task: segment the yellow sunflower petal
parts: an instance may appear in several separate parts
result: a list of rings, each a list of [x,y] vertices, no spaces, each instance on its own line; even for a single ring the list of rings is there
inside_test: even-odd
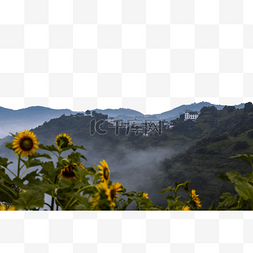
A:
[[[15,149],[14,152],[21,155],[21,157],[25,156],[26,157],[30,154],[36,153],[35,152],[35,150],[39,148],[37,144],[40,144],[37,141],[36,135],[28,130],[23,131],[25,132],[21,132],[21,131],[14,137],[13,142],[13,148]]]
[[[0,207],[0,211],[6,211],[6,207],[5,204],[1,204]]]

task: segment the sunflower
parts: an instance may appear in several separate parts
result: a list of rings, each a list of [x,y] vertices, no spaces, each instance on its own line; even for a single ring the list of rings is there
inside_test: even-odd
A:
[[[101,180],[107,183],[108,185],[109,181],[110,177],[109,178],[109,173],[110,171],[108,165],[104,159],[102,162],[100,162],[102,165],[103,166],[99,165],[98,166],[100,169],[99,173],[101,174]]]
[[[62,148],[66,148],[67,146],[72,144],[71,139],[69,135],[66,135],[66,133],[62,134],[60,134],[56,137],[55,142],[58,147],[58,149]]]
[[[100,209],[97,204],[98,204],[98,202],[100,198],[100,197],[99,193],[96,193],[94,198],[93,198],[89,201],[90,203],[91,208],[95,210],[100,210]]]
[[[95,210],[100,210],[99,205],[98,207],[98,203],[101,198],[100,194],[101,193],[97,192],[94,197],[95,198],[93,198],[90,200],[91,208]],[[106,182],[101,182],[96,186],[99,186],[97,187],[101,189],[100,190],[104,191],[107,196],[108,197],[109,197],[108,194],[108,186]]]
[[[182,210],[185,211],[190,211],[190,207],[188,206],[183,206]]]
[[[119,193],[122,191],[122,186],[121,184],[117,182],[115,186],[115,183],[112,183],[114,184],[110,187],[111,188],[107,190],[108,199],[110,202],[110,206],[115,206],[114,200],[115,202],[116,198],[118,198],[120,197],[115,195]]]
[[[84,166],[83,167],[80,163],[78,166],[83,169],[85,169]]]
[[[24,156],[27,158],[28,155],[35,153],[35,149],[36,149],[40,148],[38,146],[39,142],[37,142],[37,139],[35,134],[27,130],[23,131],[25,132],[20,132],[16,134],[13,140],[13,148],[15,149],[15,153],[20,154],[22,158]]]
[[[148,199],[148,193],[143,193],[143,197]]]
[[[84,166],[83,166],[80,164],[77,165],[76,163],[71,164],[73,165],[68,165],[64,167],[61,171],[60,175],[58,176],[61,178],[66,178],[72,180],[70,181],[76,180],[78,179],[75,174],[73,170],[76,166],[76,165],[80,167],[80,168],[85,169]]]
[[[13,206],[12,206],[8,208],[8,211],[15,211],[15,207]]]
[[[14,206],[10,206],[8,209],[8,210],[6,208],[5,204],[1,204],[0,207],[0,211],[10,211],[15,211],[15,207]],[[18,211],[21,209],[16,210]]]
[[[196,205],[196,206],[198,209],[202,207],[203,206],[199,203],[201,203],[199,198],[197,197],[200,195],[196,195],[195,190],[192,190],[192,198],[194,201]]]
[[[6,206],[3,204],[1,204],[0,207],[0,211],[6,211]]]

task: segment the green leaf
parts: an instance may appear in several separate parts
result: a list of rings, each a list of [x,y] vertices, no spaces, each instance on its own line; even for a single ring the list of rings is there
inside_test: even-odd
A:
[[[169,193],[166,197],[166,199],[171,199],[175,200],[175,197],[173,195],[169,195]]]
[[[239,180],[241,178],[242,178],[240,173],[232,171],[233,172],[228,172],[226,173],[229,179],[232,183],[236,183],[238,179]]]
[[[11,203],[16,196],[10,191],[5,187],[7,186],[0,185],[0,202],[2,202]],[[13,189],[12,189],[12,190],[16,191]]]
[[[51,161],[49,162],[45,162],[41,164],[42,168],[40,172],[40,173],[44,175],[51,180],[53,180],[53,182],[57,172],[54,167],[54,163]]]
[[[81,145],[82,146],[78,145],[70,145],[70,147],[73,151],[77,151],[75,150],[78,149],[87,150]]]
[[[78,152],[72,152],[69,156],[68,154],[68,159],[73,163],[81,163],[81,159],[79,158],[82,158],[86,160],[87,160],[83,155]]]
[[[74,183],[74,187],[73,188],[78,190],[88,185],[83,182],[79,181],[75,181]]]
[[[229,157],[233,159],[236,158],[238,158],[243,159],[248,161],[252,164],[253,155],[246,156],[248,155],[244,154],[240,154],[235,156]]]
[[[166,193],[164,192],[170,191],[174,192],[176,190],[171,186],[167,187],[169,188],[164,189],[160,192],[157,193],[159,194]]]
[[[42,183],[39,187],[41,191],[45,194],[47,194],[51,196],[52,196],[52,193],[55,192],[55,189],[58,188],[58,184],[53,184],[55,185],[50,184],[46,181],[44,181],[43,184]]]
[[[6,168],[8,167],[8,165],[13,163],[14,162],[9,162],[8,164],[8,160],[9,159],[5,158],[0,157],[0,166],[2,166]]]
[[[79,156],[87,161],[87,158],[83,155]]]
[[[11,184],[14,182],[10,179],[10,177],[5,173],[4,169],[0,169],[0,179],[3,179],[3,183],[5,181]]]
[[[59,149],[54,145],[49,145],[45,146],[42,144],[40,144],[38,145],[40,149],[45,150],[52,151],[50,152],[54,151],[59,152]]]
[[[133,202],[133,200],[128,198],[128,201],[127,201],[122,198],[120,198],[116,203],[116,208],[118,211],[122,210],[126,210],[126,207]]]
[[[176,181],[175,184],[175,188],[181,183]]]
[[[136,194],[136,192],[135,191],[132,191],[124,193],[123,192],[122,196],[127,196],[127,197],[131,196],[135,196]]]
[[[29,168],[38,166],[42,165],[43,161],[42,163],[39,159],[31,159],[33,160],[28,160],[24,162],[26,167]]]
[[[238,200],[237,196],[233,196],[231,193],[227,192],[225,193],[223,193],[220,197],[220,199],[218,209],[223,209],[225,207],[229,207],[229,208],[235,205],[237,205],[237,200]]]
[[[186,191],[190,190],[189,189],[190,180],[188,180],[182,185],[185,190]]]
[[[168,201],[168,207],[172,207],[173,205],[174,209],[175,209],[175,208],[178,204],[178,202],[176,201]]]
[[[98,192],[98,190],[96,186],[94,185],[89,185],[87,186],[81,191],[83,195],[87,194],[94,195]]]
[[[252,172],[248,174],[247,175],[246,177],[249,181],[253,181],[253,172]]]
[[[68,209],[70,210],[89,210],[89,206],[88,206],[84,204],[78,203],[79,204],[75,204]]]
[[[42,157],[46,158],[51,159],[50,155],[43,153],[45,154],[35,153],[28,156],[29,161],[30,160],[34,158],[38,158]]]
[[[72,182],[68,179],[64,178],[60,178],[59,181],[59,188],[69,188],[72,184]]]
[[[75,174],[75,175],[78,179],[79,180],[84,183],[86,184],[89,180],[90,178],[86,176],[88,176],[88,172],[84,169],[80,168],[79,166],[75,166],[73,170]]]
[[[253,187],[252,185],[248,183],[248,179],[246,178],[241,177],[240,173],[234,172],[228,172],[227,174],[229,178],[232,183],[235,183],[235,189],[240,196],[245,200],[251,199],[249,200],[253,201]]]
[[[240,211],[247,203],[247,201],[245,199],[241,198],[239,198],[238,205],[239,206],[237,206]]]
[[[209,211],[214,210],[216,210],[216,207],[214,203],[213,203],[209,209],[208,208]]]
[[[85,167],[86,171],[91,175],[95,175],[96,174],[96,170],[92,167]]]
[[[5,147],[11,150],[16,150],[13,148],[13,144],[8,142],[6,144],[5,142]]]
[[[13,181],[12,180],[8,180],[8,182],[6,179],[2,178],[0,180],[0,185],[1,191],[6,193],[9,197],[14,198],[12,197],[16,197],[16,188],[17,188]]]
[[[21,188],[23,188],[24,184],[23,185],[23,180],[21,178],[17,177],[13,179],[13,183],[17,186]]]
[[[38,172],[37,174],[38,169],[35,169],[37,170],[31,172],[24,177],[23,177],[22,181],[25,182],[27,179],[28,183],[26,186],[27,188],[27,186],[30,187],[34,186],[37,187],[42,184],[42,179],[41,181],[38,177]]]
[[[75,193],[66,193],[66,197],[69,199],[71,199],[73,197],[72,201],[71,202],[66,210],[73,210],[73,208],[75,204],[71,205],[76,199],[79,201],[75,203],[78,203],[79,202],[80,203],[86,207],[86,211],[88,209],[90,204],[89,203],[88,198],[80,195],[81,194]]]
[[[95,175],[95,182],[97,183],[100,178],[101,180],[101,173],[100,175],[99,173]]]
[[[220,173],[218,176],[218,178],[221,178],[219,179],[230,181],[229,177],[224,173]]]

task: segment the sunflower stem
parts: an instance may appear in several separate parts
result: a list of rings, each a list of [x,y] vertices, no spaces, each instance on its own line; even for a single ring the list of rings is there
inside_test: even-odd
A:
[[[177,185],[175,192],[175,199],[177,197],[177,193],[179,189],[179,187],[183,185],[184,184],[181,184]]]
[[[3,183],[2,186],[4,186],[6,188],[16,196],[18,195],[13,191],[9,189],[10,188],[5,185]],[[4,192],[12,198],[12,196],[7,192],[2,189],[0,189],[0,190]]]
[[[89,185],[87,186],[82,188],[77,191],[77,194],[84,190],[85,189],[91,187],[93,187],[93,185]],[[73,197],[71,197],[71,198],[67,204],[64,210],[65,210],[70,206],[72,206],[70,204],[73,199]],[[97,189],[99,192],[99,188],[96,186],[95,186]]]
[[[47,180],[52,184],[54,183],[49,179],[37,173],[36,175],[41,177]]]
[[[70,208],[77,200],[77,199],[73,201],[72,204],[69,205]]]
[[[20,167],[20,171],[22,169],[25,164],[24,164]]]
[[[73,198],[72,196],[71,198],[67,204],[64,210],[66,210],[71,202]]]
[[[6,167],[3,167],[6,169],[16,177],[17,175],[11,171],[11,170]]]
[[[19,153],[18,158],[18,167],[17,176],[19,179],[20,173],[20,163],[21,157]],[[19,188],[17,185],[17,198],[19,198]]]
[[[22,176],[24,173],[28,168],[27,168],[21,173],[20,178],[22,178]],[[23,166],[19,169],[21,170]]]
[[[94,185],[89,185],[87,186],[86,186],[78,190],[77,193],[79,193],[85,189],[90,187],[94,187]],[[95,186],[97,189],[99,192],[99,188],[96,186]]]
[[[43,203],[46,205],[50,207],[52,207],[47,203]]]
[[[56,201],[62,209],[63,211],[63,208],[59,201],[58,200],[53,194],[52,197],[52,198],[56,200]],[[52,209],[51,208],[51,210],[52,210]]]
[[[57,198],[56,201],[58,203],[62,210],[63,210],[63,207],[58,200]]]
[[[51,210],[54,210],[54,199],[53,194],[54,196],[54,190],[52,194],[51,206]],[[55,177],[54,184],[56,184],[57,178],[57,174]]]
[[[58,158],[58,155],[56,154],[52,151],[51,152]]]
[[[77,201],[79,200],[77,199],[73,201],[69,206],[70,207]],[[88,197],[88,201],[89,201],[90,195],[89,193]],[[84,195],[82,192],[82,197]]]
[[[54,210],[54,198],[52,194],[51,206],[51,210]],[[61,159],[61,155],[62,151],[61,150],[57,152],[59,152],[58,160],[58,164],[59,163]],[[57,180],[58,176],[57,178],[57,174],[55,177],[54,184],[56,184]],[[54,192],[53,193],[54,195]]]

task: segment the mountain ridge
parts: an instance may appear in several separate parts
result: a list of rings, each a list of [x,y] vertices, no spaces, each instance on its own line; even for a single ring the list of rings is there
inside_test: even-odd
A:
[[[57,118],[64,114],[67,116],[72,115],[70,114],[84,113],[84,111],[73,111],[69,109],[53,109],[48,107],[40,106],[33,106],[16,110],[5,108],[0,106],[0,119],[1,123],[0,128],[0,138],[4,138],[11,132],[15,132],[36,127],[43,124],[43,123],[52,119]],[[168,121],[175,119],[180,116],[180,114],[184,113],[185,109],[196,110],[200,110],[204,106],[215,106],[219,110],[223,108],[223,105],[215,105],[208,102],[202,102],[198,103],[193,103],[189,105],[182,105],[171,110],[158,114],[147,114],[145,115],[139,111],[128,108],[110,109],[94,109],[89,111],[95,111],[99,113],[105,114],[116,119],[122,119],[127,120],[127,119],[136,117],[142,118],[151,117],[160,119],[164,119]],[[243,108],[244,104],[235,105],[236,108]]]

